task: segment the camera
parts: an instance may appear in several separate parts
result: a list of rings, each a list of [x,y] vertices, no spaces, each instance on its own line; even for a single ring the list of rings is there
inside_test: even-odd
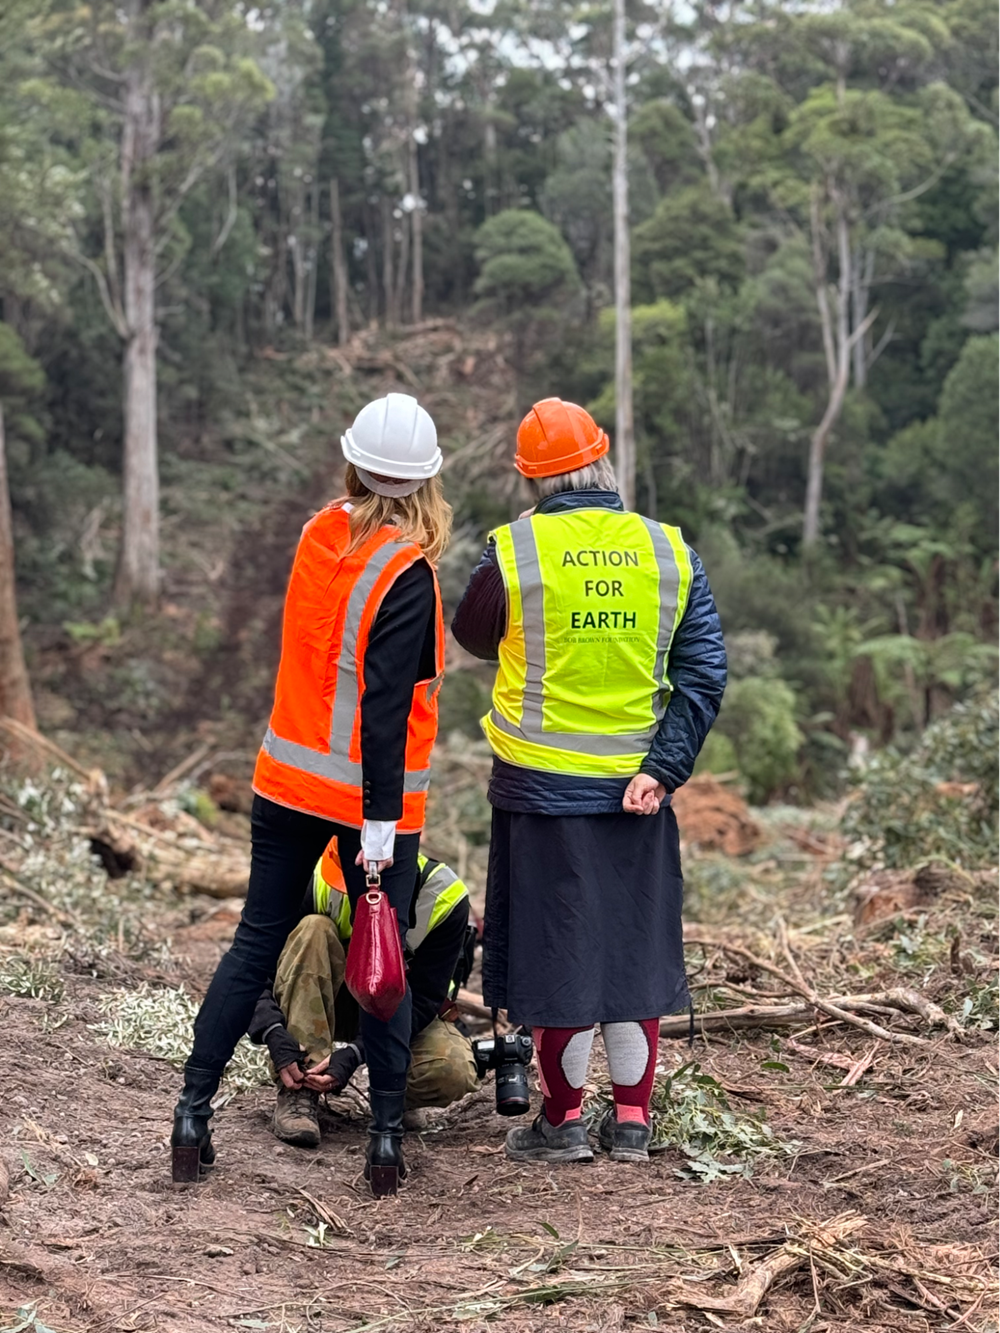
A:
[[[478,1076],[482,1079],[489,1069],[496,1070],[496,1110],[498,1115],[509,1116],[524,1114],[529,1110],[529,1090],[527,1072],[533,1053],[533,1042],[529,1031],[521,1031],[474,1041],[472,1045]]]

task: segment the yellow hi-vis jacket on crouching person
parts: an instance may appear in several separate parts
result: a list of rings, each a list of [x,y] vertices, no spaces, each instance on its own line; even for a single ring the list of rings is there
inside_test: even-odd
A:
[[[418,852],[418,873],[411,913],[411,921],[404,938],[407,954],[415,953],[428,936],[452,911],[456,905],[469,897],[467,886],[449,866]],[[333,839],[314,869],[311,896],[311,910],[332,920],[341,943],[346,946],[352,934],[352,914],[335,839]]]
[[[507,762],[529,768],[594,777],[632,777],[644,761],[669,703],[671,688],[667,668],[671,643],[687,604],[692,575],[691,557],[678,529],[638,515],[604,508],[584,508],[562,513],[537,514],[497,529],[492,535],[508,601],[508,626],[499,648],[499,666],[490,713],[483,719],[484,731],[495,754]]]

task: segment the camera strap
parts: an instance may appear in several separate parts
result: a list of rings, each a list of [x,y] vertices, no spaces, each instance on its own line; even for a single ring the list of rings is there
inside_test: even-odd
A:
[[[498,1038],[498,1008],[494,1006],[491,1010],[491,1017],[494,1040]]]

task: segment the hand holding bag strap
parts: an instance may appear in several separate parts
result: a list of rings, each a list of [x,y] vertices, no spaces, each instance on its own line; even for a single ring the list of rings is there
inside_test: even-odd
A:
[[[367,890],[357,904],[353,929],[348,949],[345,979],[348,988],[363,1010],[385,1023],[393,1016],[406,993],[405,967],[397,917],[380,885],[380,875],[369,873]]]

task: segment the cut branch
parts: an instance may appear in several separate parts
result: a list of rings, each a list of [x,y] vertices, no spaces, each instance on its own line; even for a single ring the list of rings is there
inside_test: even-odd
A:
[[[832,1250],[849,1236],[867,1225],[867,1218],[848,1212],[809,1229],[809,1233],[800,1240],[791,1239],[773,1254],[746,1270],[730,1296],[714,1297],[699,1290],[692,1284],[686,1283],[676,1292],[682,1303],[698,1309],[732,1315],[741,1320],[752,1319],[768,1291],[782,1275],[811,1262],[814,1249],[820,1252]]]
[[[894,1033],[834,1002],[823,998],[811,987],[800,982],[794,977],[773,963],[761,958],[742,946],[718,937],[703,934],[695,929],[685,931],[685,942],[718,948],[750,963],[760,970],[766,971],[777,977],[794,993],[800,994],[810,1005],[834,1018],[859,1028],[871,1036],[885,1041],[919,1045],[925,1044],[925,1039],[906,1033]],[[870,1003],[875,1002],[873,997],[863,997]]]

